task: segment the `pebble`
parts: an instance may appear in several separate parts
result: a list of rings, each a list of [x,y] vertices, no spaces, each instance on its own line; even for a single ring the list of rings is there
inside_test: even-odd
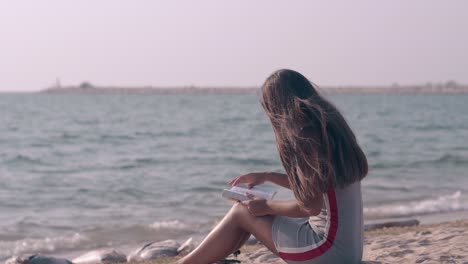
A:
[[[158,258],[163,257],[172,257],[178,255],[179,251],[177,250],[182,246],[174,240],[164,240],[166,241],[154,242],[148,243],[141,247],[136,249],[133,253],[129,254],[127,261],[138,261],[149,260]]]
[[[260,243],[254,236],[250,236],[248,240],[247,240],[245,244],[248,245],[255,245],[259,243]]]
[[[72,264],[100,264],[115,263],[119,263],[126,262],[127,260],[126,255],[114,249],[104,249],[102,250],[94,250],[74,259]]]
[[[19,258],[21,257],[14,256],[6,261],[5,264],[72,264],[72,262],[66,259],[50,257],[38,255],[33,255],[25,259]]]

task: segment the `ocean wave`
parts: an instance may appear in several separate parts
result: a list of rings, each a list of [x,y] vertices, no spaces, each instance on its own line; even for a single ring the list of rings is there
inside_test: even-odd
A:
[[[231,163],[241,165],[255,165],[259,166],[264,165],[277,165],[277,161],[272,159],[252,158],[229,157],[228,157],[227,157],[222,160],[228,163]]]
[[[75,134],[68,132],[63,132],[61,136],[64,139],[76,139],[80,138],[80,134]]]
[[[423,132],[432,131],[445,131],[455,129],[460,127],[456,126],[451,126],[438,124],[431,122],[430,123],[421,125],[411,126],[408,128],[413,129],[416,131],[425,131]]]
[[[159,164],[164,162],[164,161],[159,159],[153,158],[138,158],[134,160],[137,164]]]
[[[435,159],[429,160],[416,161],[412,162],[407,166],[411,167],[419,167],[427,165],[467,165],[468,163],[468,158],[459,155],[449,154],[445,154]]]
[[[21,155],[17,155],[11,158],[6,160],[5,163],[11,165],[42,165],[47,166],[52,164],[50,164],[38,158],[35,158],[19,154]]]
[[[468,210],[468,203],[466,199],[459,190],[454,193],[449,195],[445,195],[433,198],[416,201],[394,204],[388,204],[375,207],[364,208],[364,215],[369,219],[381,218],[404,217],[416,215],[421,215],[437,213],[444,213],[458,211]]]
[[[195,187],[191,187],[186,190],[188,191],[200,193],[204,193],[217,192],[215,193],[219,192],[220,188],[219,187],[203,186],[199,186]],[[224,186],[227,183],[223,183]]]
[[[135,164],[125,164],[123,165],[122,165],[115,167],[115,169],[120,170],[131,170],[139,167]]]
[[[66,250],[73,250],[84,244],[89,242],[89,239],[85,236],[79,233],[74,233],[56,237],[34,238],[26,238],[18,240],[12,241],[0,241],[0,258],[7,258],[14,255],[32,254],[41,253],[49,253]]]
[[[413,189],[410,187],[398,185],[396,186],[390,185],[376,184],[372,184],[367,186],[366,187],[373,190],[384,191],[392,191],[407,192],[411,192]]]
[[[102,134],[104,135],[100,135],[99,139],[102,140],[107,141],[105,140],[114,141],[129,141],[137,139],[133,136],[129,135],[122,135],[106,134]]]
[[[168,220],[164,221],[157,221],[151,224],[150,227],[151,228],[155,230],[186,230],[190,229],[190,226],[178,220]]]
[[[370,165],[371,169],[388,169],[395,168],[403,167],[407,166],[403,163],[399,162],[391,162],[385,161],[383,162],[377,162],[372,164],[372,162]]]
[[[451,165],[457,166],[464,165],[468,165],[468,158],[460,155],[449,154],[445,154],[433,159],[429,159],[421,160],[410,162],[405,161],[395,162],[389,162],[387,161],[379,162],[369,165],[373,169],[387,169],[405,167],[405,168],[429,166]]]
[[[437,159],[436,159],[430,162],[432,163],[439,164],[451,164],[455,165],[468,164],[468,159],[465,157],[458,155],[448,154],[444,154],[446,155],[443,155]]]

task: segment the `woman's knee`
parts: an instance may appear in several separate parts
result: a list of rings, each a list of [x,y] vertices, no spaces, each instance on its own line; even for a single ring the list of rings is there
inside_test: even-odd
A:
[[[241,222],[245,221],[246,219],[254,217],[254,216],[251,215],[247,208],[247,207],[240,203],[235,203],[232,207],[230,213],[231,217],[233,217],[236,221]]]

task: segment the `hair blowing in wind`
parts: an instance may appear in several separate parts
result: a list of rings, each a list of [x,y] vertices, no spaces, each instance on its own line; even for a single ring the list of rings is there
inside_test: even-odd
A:
[[[354,134],[337,108],[318,93],[317,89],[300,73],[287,69],[274,72],[263,84],[261,94],[261,103],[272,124],[276,139],[277,147],[281,161],[285,169],[292,190],[301,207],[307,209],[310,202],[316,196],[326,192],[331,188],[338,187],[342,188],[365,177],[368,171],[367,158],[358,144]]]

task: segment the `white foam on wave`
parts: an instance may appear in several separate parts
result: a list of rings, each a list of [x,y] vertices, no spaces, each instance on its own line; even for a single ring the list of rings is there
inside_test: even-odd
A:
[[[368,208],[364,208],[364,212],[365,216],[371,218],[402,217],[416,215],[420,215],[438,213],[444,213],[458,211],[468,210],[468,203],[460,191],[456,191],[455,193],[449,195],[445,195],[429,199],[395,204],[389,204]]]
[[[0,258],[7,258],[14,255],[19,256],[26,254],[47,253],[58,252],[56,251],[75,249],[80,245],[89,241],[89,239],[83,235],[78,233],[73,233],[65,235],[56,237],[34,238],[27,238],[19,240],[13,241],[0,241]]]
[[[150,227],[151,228],[157,230],[183,230],[191,228],[186,224],[178,220],[167,220],[165,221],[157,221],[151,224]]]

